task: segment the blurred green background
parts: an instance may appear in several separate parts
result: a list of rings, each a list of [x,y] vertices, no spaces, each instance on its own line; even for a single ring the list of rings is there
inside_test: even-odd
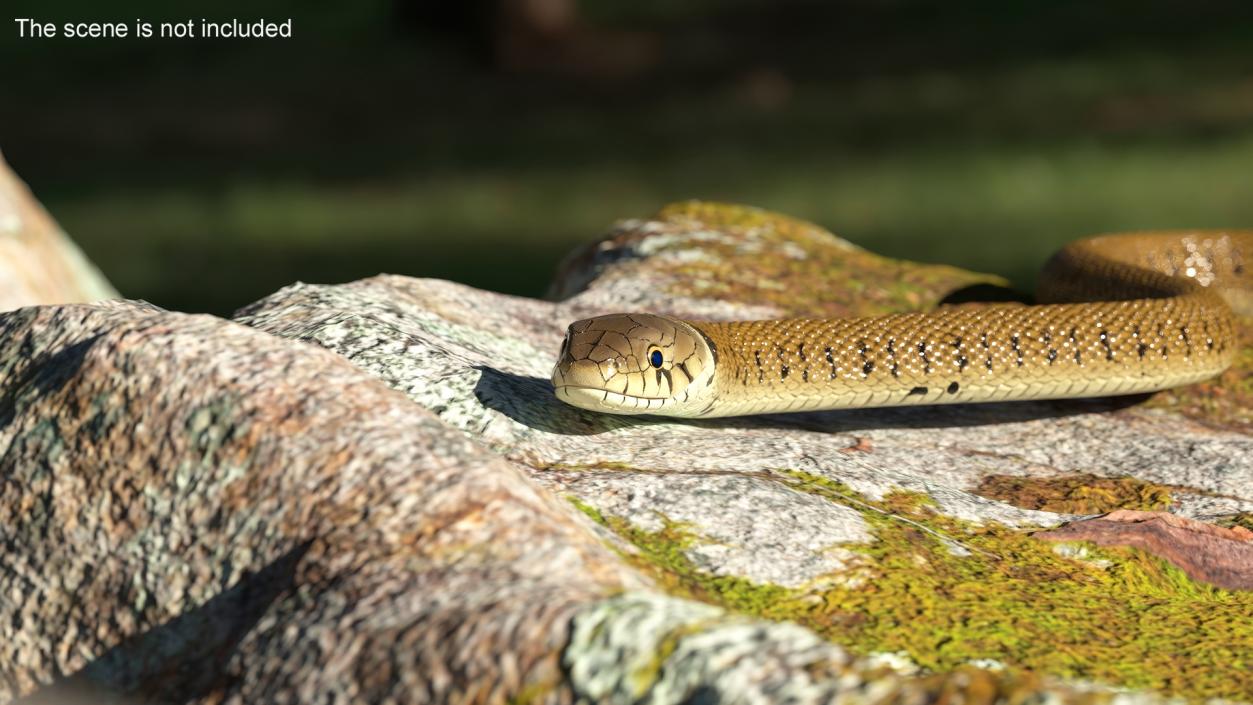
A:
[[[447,278],[507,293],[540,295],[562,254],[602,233],[614,219],[647,215],[666,202],[695,197],[745,202],[809,218],[879,253],[1003,273],[1025,289],[1045,256],[1065,240],[1109,229],[1253,226],[1253,4],[1238,2],[940,2],[929,0],[602,0],[496,0],[492,2],[215,2],[191,11],[154,0],[50,3],[14,0],[7,16],[55,20],[294,19],[292,40],[17,40],[15,24],[0,32],[0,150],[70,234],[124,294],[174,309],[226,313],[293,281],[340,282],[384,272]]]

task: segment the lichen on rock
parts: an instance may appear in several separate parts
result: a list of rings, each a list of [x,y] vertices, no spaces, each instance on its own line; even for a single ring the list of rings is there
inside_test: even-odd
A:
[[[1148,510],[1169,508],[1172,501],[1169,487],[1148,482],[1132,477],[1101,477],[1087,473],[1051,477],[1023,477],[1007,475],[987,475],[975,491],[982,496],[1003,501],[1020,507],[1067,514],[1098,514],[1120,509],[1143,509]]]
[[[811,223],[761,209],[731,204],[691,201],[665,206],[652,220],[623,222],[605,239],[572,254],[564,264],[551,292],[558,298],[567,298],[589,287],[619,289],[618,283],[646,280],[653,291],[700,301],[725,301],[740,307],[745,315],[767,307],[771,316],[859,316],[924,309],[953,291],[977,285],[1005,285],[1005,279],[969,272],[945,265],[924,265],[894,260],[870,253]]]
[[[949,672],[964,665],[994,661],[1015,672],[1034,672],[1155,690],[1176,696],[1237,698],[1253,689],[1253,676],[1240,667],[1253,640],[1253,591],[1223,590],[1193,581],[1163,561],[1132,550],[1086,550],[1080,555],[1063,553],[1025,533],[997,525],[974,526],[947,518],[923,506],[905,514],[899,501],[869,501],[839,483],[799,472],[780,473],[778,481],[862,514],[878,540],[863,547],[857,569],[860,579],[791,589],[716,575],[687,558],[684,550],[705,540],[685,525],[666,520],[658,531],[641,530],[614,516],[593,515],[639,550],[629,555],[644,569],[657,571],[675,592],[704,599],[746,614],[797,622],[861,655],[901,652],[930,672]],[[1060,542],[1069,538],[1064,532],[1052,532]],[[1085,536],[1072,531],[1072,541]]]

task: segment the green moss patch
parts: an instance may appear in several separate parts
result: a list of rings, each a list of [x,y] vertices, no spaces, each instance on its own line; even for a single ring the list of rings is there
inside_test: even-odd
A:
[[[1157,510],[1169,507],[1172,501],[1168,487],[1130,477],[1106,478],[1084,473],[1053,477],[1023,477],[1007,475],[987,475],[973,492],[986,498],[999,500],[1021,508],[1061,513],[1084,514],[1104,513],[1118,509]]]
[[[651,266],[660,266],[671,277],[675,294],[772,305],[788,316],[860,316],[926,309],[953,291],[980,284],[1005,285],[1005,280],[944,265],[925,265],[882,257],[847,243],[817,225],[777,213],[747,206],[699,201],[690,201],[668,205],[655,218],[678,227],[681,232],[717,231],[726,237],[699,241],[699,249],[708,256],[677,261],[656,260]],[[691,240],[681,240],[668,247],[689,250],[695,246]]]
[[[857,653],[905,651],[916,663],[939,674],[948,674],[975,660],[991,659],[1006,665],[1011,673],[1052,675],[1193,698],[1246,697],[1253,689],[1253,593],[1227,591],[1194,582],[1171,565],[1136,549],[1081,547],[1063,552],[1025,532],[998,525],[975,526],[936,514],[926,503],[900,496],[871,501],[830,480],[789,470],[776,477],[793,488],[857,510],[877,537],[877,542],[860,547],[862,565],[819,588],[806,590],[759,584],[733,576],[714,576],[694,565],[684,551],[702,539],[687,525],[666,521],[659,532],[644,531],[619,518],[605,516],[587,505],[579,505],[595,520],[616,532],[637,550],[626,557],[675,592],[764,618],[795,620]]]

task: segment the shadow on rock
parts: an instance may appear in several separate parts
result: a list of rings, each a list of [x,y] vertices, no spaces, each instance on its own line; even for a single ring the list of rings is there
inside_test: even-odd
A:
[[[67,703],[109,703],[118,705],[137,702],[195,700],[229,688],[225,669],[238,644],[255,626],[269,607],[294,587],[296,566],[311,545],[307,542],[290,550],[255,573],[250,574],[217,596],[165,623],[138,634],[110,649],[73,674],[59,679],[17,702],[23,705],[63,705]]]
[[[956,305],[974,303],[1018,303],[1030,305],[1036,303],[1030,295],[1011,288],[985,283],[979,283],[960,288],[950,292],[939,301],[937,305]]]
[[[483,405],[499,412],[519,423],[541,432],[568,435],[593,435],[618,429],[659,422],[658,417],[649,418],[596,413],[579,409],[562,402],[555,397],[552,385],[548,379],[516,375],[485,366],[477,366],[481,374],[474,390],[475,396]]]
[[[983,426],[1033,421],[1116,411],[1136,406],[1150,397],[1149,393],[1116,397],[1043,401],[1023,401],[977,404],[964,404],[866,409],[852,409],[833,411],[766,415],[755,418],[760,421],[751,427],[761,426],[797,428],[816,431],[843,433],[893,428],[916,429],[934,429]]]
[[[714,428],[790,428],[824,432],[843,433],[889,428],[917,429],[979,426],[1057,418],[1114,411],[1137,405],[1148,398],[1147,394],[1104,398],[864,409],[703,419],[689,419],[652,416],[623,416],[585,411],[563,403],[555,397],[549,379],[512,374],[480,365],[481,375],[474,391],[479,402],[534,430],[562,435],[592,435],[624,428],[664,423],[681,423]]]
[[[26,366],[7,386],[10,391],[0,398],[0,428],[9,425],[13,420],[21,397],[30,398],[52,395],[77,375],[85,360],[88,353],[96,343],[99,336],[93,336],[67,346],[37,363]]]

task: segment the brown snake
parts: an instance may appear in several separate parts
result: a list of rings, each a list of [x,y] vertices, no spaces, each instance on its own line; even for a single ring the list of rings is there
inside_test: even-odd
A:
[[[1042,272],[1037,295],[1042,305],[942,306],[932,311],[861,318],[811,318],[730,322],[689,321],[648,313],[613,314],[578,321],[570,325],[551,379],[557,396],[572,405],[605,413],[705,417],[845,408],[1101,396],[1155,391],[1209,378],[1228,368],[1239,348],[1231,308],[1246,312],[1253,304],[1253,231],[1182,231],[1107,235],[1071,243],[1053,257]]]

